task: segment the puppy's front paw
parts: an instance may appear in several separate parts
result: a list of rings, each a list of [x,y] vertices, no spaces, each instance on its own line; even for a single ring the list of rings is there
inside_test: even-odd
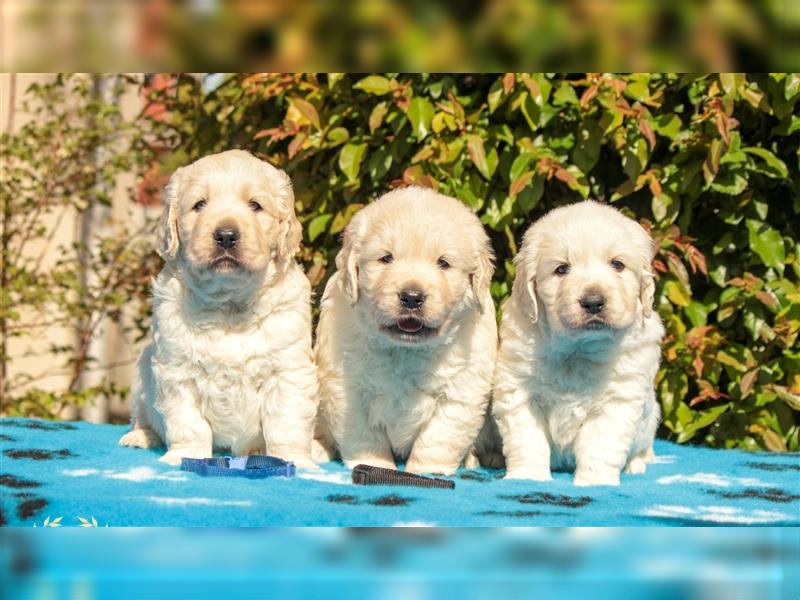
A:
[[[190,447],[186,448],[172,448],[159,459],[159,461],[175,466],[180,465],[182,458],[209,458],[212,456],[212,452],[211,448],[197,448]]]
[[[488,452],[480,454],[480,461],[482,465],[489,468],[500,469],[505,468],[505,458],[501,452]],[[548,474],[549,476],[549,469]]]
[[[645,459],[641,456],[637,456],[630,459],[630,460],[625,468],[625,473],[630,474],[643,474],[646,472],[647,464]]]
[[[409,460],[405,466],[405,471],[407,472],[424,475],[426,474],[437,475],[443,475],[447,476],[454,475],[457,469],[457,466],[437,464],[425,463],[413,460]]]
[[[322,469],[312,460],[307,458],[288,458],[289,461],[295,464],[296,469],[301,470],[306,472],[317,473],[321,473]]]
[[[363,464],[386,469],[396,470],[397,467],[395,462],[385,459],[368,456],[363,456],[350,459],[343,459],[344,464],[351,470],[357,466]]]
[[[618,470],[612,470],[608,469],[596,470],[584,469],[578,468],[575,473],[573,484],[580,487],[599,486],[618,486],[620,482],[620,474]]]
[[[535,467],[524,466],[522,467],[515,467],[508,469],[503,479],[516,480],[545,481],[552,481],[552,477],[549,466]]]
[[[478,458],[477,453],[473,447],[467,454],[463,460],[463,468],[470,470],[475,469],[480,467],[480,462]]]
[[[162,441],[156,433],[148,429],[135,428],[128,432],[119,439],[119,445],[133,447],[143,448],[145,449],[159,447],[163,445]]]
[[[325,463],[334,460],[336,454],[334,449],[329,447],[329,446],[318,439],[313,439],[311,445],[311,451],[312,459],[317,463]]]

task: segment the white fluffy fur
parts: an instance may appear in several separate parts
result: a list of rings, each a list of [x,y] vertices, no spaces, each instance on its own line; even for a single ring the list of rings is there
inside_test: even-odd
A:
[[[337,259],[338,270],[328,283],[322,300],[315,355],[319,371],[321,396],[318,438],[329,457],[336,449],[349,467],[362,463],[395,469],[395,459],[407,459],[407,471],[452,474],[465,458],[482,425],[489,400],[497,341],[495,315],[489,287],[493,270],[488,239],[479,220],[460,201],[417,186],[389,193],[357,213],[345,232],[344,245]],[[403,316],[397,293],[411,282],[426,291],[424,321],[438,332],[420,340],[405,340],[385,330]],[[451,267],[442,269],[436,261],[445,256]],[[394,255],[391,265],[378,260],[387,253]]]
[[[526,234],[516,261],[517,270],[512,296],[504,307],[493,393],[493,413],[502,437],[508,478],[549,480],[551,468],[575,468],[575,485],[618,485],[622,468],[631,473],[643,473],[652,455],[652,444],[660,415],[654,392],[654,380],[658,368],[663,325],[652,309],[654,284],[650,266],[653,254],[652,241],[644,229],[611,207],[589,201],[554,210],[535,223]],[[604,324],[595,329],[587,328],[587,315],[578,302],[586,291],[605,295]],[[558,275],[554,271],[560,263],[571,266],[568,275]],[[616,259],[625,265],[620,273],[609,262]]]
[[[168,450],[161,460],[176,465],[184,457],[211,457],[213,448],[228,449],[235,455],[264,451],[306,465],[310,463],[313,423],[317,405],[317,380],[311,352],[310,284],[293,257],[300,240],[300,229],[294,213],[291,183],[284,173],[246,153],[231,151],[204,158],[176,172],[170,182],[160,234],[165,267],[152,284],[153,305],[152,342],[144,351],[138,363],[138,376],[132,386],[132,430],[120,439],[122,445],[150,447],[166,443]],[[213,261],[220,253],[213,240],[213,230],[220,224],[238,224],[243,236],[237,248],[240,268]],[[208,202],[201,211],[191,209],[200,198]],[[249,203],[256,198],[264,210],[255,211]]]

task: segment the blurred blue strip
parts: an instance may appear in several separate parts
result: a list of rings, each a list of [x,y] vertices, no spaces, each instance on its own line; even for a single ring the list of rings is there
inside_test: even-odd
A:
[[[217,530],[195,529],[31,529],[2,530],[2,597],[18,600],[41,598],[216,598],[243,595],[249,598],[366,597],[409,598],[510,598],[536,595],[647,598],[721,598],[762,599],[797,598],[799,588],[800,530],[791,528],[585,529],[283,529]]]

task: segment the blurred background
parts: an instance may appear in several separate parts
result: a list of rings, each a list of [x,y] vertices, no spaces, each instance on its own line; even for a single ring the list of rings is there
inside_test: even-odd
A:
[[[242,147],[286,170],[292,177],[304,238],[299,257],[318,296],[331,273],[343,230],[355,211],[391,188],[409,184],[428,185],[462,200],[479,215],[491,238],[498,266],[491,292],[499,308],[509,294],[514,275],[513,257],[526,227],[550,208],[592,197],[613,204],[648,228],[656,241],[657,308],[667,328],[657,386],[664,417],[659,435],[684,443],[793,452],[800,449],[800,289],[800,116],[800,73],[702,75],[591,73],[565,74],[521,73],[483,74],[316,73],[48,75],[3,74],[0,79],[2,141],[2,295],[0,367],[1,415],[124,422],[128,415],[127,395],[133,364],[149,328],[148,285],[162,264],[153,250],[153,228],[161,209],[161,190],[172,170],[208,153]]]
[[[129,0],[2,0],[2,62],[5,70],[27,71],[82,70],[195,70],[201,64],[204,70],[347,70],[474,71],[523,69],[535,64],[555,72],[589,67],[625,71],[757,71],[797,69],[800,58],[800,4],[794,0],[672,0],[664,3],[641,0],[448,0],[433,2],[426,0]]]
[[[194,598],[198,599],[237,596],[256,598],[371,598],[388,599],[553,597],[557,598],[696,599],[779,600],[797,598],[799,579],[796,566],[800,556],[800,536],[792,529],[536,529],[367,529],[241,530],[97,529],[77,531],[70,528],[59,530],[7,529],[1,532],[3,544],[0,559],[5,574],[0,585],[4,597],[18,600],[56,598]]]

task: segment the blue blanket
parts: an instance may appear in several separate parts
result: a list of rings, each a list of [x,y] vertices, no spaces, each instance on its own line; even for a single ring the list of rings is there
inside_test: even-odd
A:
[[[455,490],[352,485],[349,470],[339,463],[323,464],[319,472],[299,472],[297,477],[253,480],[234,478],[205,478],[158,462],[163,450],[144,450],[121,447],[116,443],[128,426],[98,425],[0,418],[0,488],[3,492],[0,519],[4,525],[29,526],[54,522],[66,527],[95,522],[101,526],[370,526],[419,525],[454,526],[626,526],[665,525],[800,525],[800,456],[707,449],[656,441],[656,458],[645,475],[623,475],[620,487],[576,488],[571,473],[555,473],[552,482],[504,481],[502,471],[482,469],[457,473]]]

